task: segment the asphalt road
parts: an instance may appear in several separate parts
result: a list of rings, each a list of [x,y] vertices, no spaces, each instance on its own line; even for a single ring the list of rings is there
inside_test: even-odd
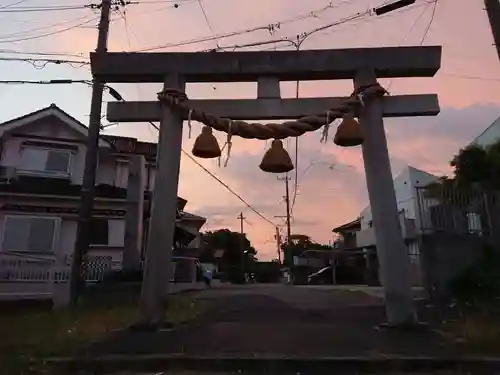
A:
[[[280,285],[263,285],[222,286],[194,293],[192,297],[208,301],[211,308],[195,322],[175,330],[157,333],[139,333],[123,332],[91,347],[89,353],[93,355],[124,354],[179,354],[197,356],[226,356],[237,357],[276,356],[317,358],[324,356],[334,357],[405,355],[447,355],[455,350],[444,344],[440,337],[431,331],[394,333],[381,330],[377,326],[385,322],[384,299],[363,292],[321,287],[307,287]]]

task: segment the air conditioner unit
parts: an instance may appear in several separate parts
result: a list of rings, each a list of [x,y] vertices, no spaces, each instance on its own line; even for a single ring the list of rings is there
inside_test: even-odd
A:
[[[11,166],[3,166],[1,167],[0,168],[0,182],[7,183],[9,183],[18,178],[17,177],[16,168]]]

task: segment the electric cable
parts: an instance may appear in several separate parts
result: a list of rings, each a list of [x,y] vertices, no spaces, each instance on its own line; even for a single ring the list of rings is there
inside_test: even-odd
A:
[[[0,39],[0,44],[5,43],[13,43],[26,41],[31,40],[38,39],[63,33],[77,28],[84,25],[88,24],[94,21],[98,20],[99,17],[93,17],[77,24],[61,29],[51,32],[34,36],[15,39],[1,40]]]
[[[335,6],[332,2],[328,5],[318,9],[315,9],[306,13],[290,18],[275,22],[241,30],[208,36],[200,38],[196,38],[182,41],[142,48],[133,52],[145,52],[168,48],[183,46],[218,40],[235,36],[252,33],[258,31],[267,31],[272,34],[275,30],[280,28],[282,25],[287,24],[309,18],[317,18],[318,14],[326,11],[330,9],[334,9],[340,6],[357,0],[345,0]]]
[[[64,21],[49,25],[42,26],[31,29],[25,30],[21,30],[13,33],[0,35],[0,40],[3,39],[7,39],[10,37],[15,37],[21,35],[30,33],[36,31],[44,30],[53,28],[59,26],[74,22],[80,21],[88,17],[89,16],[85,16],[81,17],[77,17],[79,18]]]
[[[219,183],[244,204],[248,208],[254,212],[255,214],[275,228],[277,225],[246,201],[242,196],[237,193],[227,184],[200,163],[191,155],[182,148],[182,153],[214,179]],[[155,129],[159,131],[159,127],[155,124],[153,122],[149,122]]]
[[[49,64],[53,64],[57,65],[66,64],[76,68],[82,67],[86,65],[90,65],[90,62],[86,61],[69,60],[53,59],[28,58],[3,57],[0,57],[0,61],[13,62],[11,61],[20,62],[26,62],[31,64],[34,68],[38,69],[42,69]],[[41,65],[37,65],[38,62]]]

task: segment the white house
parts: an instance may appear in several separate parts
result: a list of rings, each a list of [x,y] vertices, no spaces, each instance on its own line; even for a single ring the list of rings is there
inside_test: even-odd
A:
[[[56,106],[52,105],[40,110],[0,124],[0,295],[25,293],[36,294],[50,293],[50,285],[42,282],[53,278],[54,263],[61,266],[66,272],[73,252],[76,235],[78,209],[84,166],[86,147],[87,127]],[[100,137],[94,208],[91,224],[88,280],[93,281],[98,280],[106,269],[120,268],[124,248],[127,187],[129,173],[128,166],[130,154],[141,155],[145,158],[143,174],[144,197],[143,230],[147,232],[151,192],[154,188],[156,144],[137,141],[133,138],[104,135]],[[176,242],[192,242],[205,222],[205,218],[183,212],[186,200],[178,198],[180,217],[176,235]],[[58,277],[66,278],[64,273]]]
[[[416,265],[415,272],[419,272],[420,253],[417,238],[421,225],[422,221],[420,217],[418,188],[423,187],[431,183],[436,181],[439,177],[407,165],[394,180],[394,187],[396,195],[397,205],[399,211],[402,233],[405,240],[412,263]],[[364,249],[376,248],[375,231],[373,227],[371,209],[369,205],[361,211],[357,221],[353,222],[360,226],[355,228],[355,245],[351,243],[351,248]],[[334,230],[335,231],[343,227],[339,227]],[[417,274],[416,279],[420,278]]]
[[[500,139],[500,116],[470,143],[475,144],[483,147],[487,147],[496,141]]]

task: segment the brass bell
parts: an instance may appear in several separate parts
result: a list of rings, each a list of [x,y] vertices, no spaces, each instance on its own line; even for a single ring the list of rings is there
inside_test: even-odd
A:
[[[194,156],[202,158],[216,158],[221,156],[221,150],[217,140],[212,132],[212,127],[204,126],[200,135],[196,139],[193,146],[192,153]]]
[[[334,143],[339,146],[344,147],[348,147],[357,146],[362,144],[364,140],[364,133],[359,122],[355,120],[352,114],[346,114],[337,129],[334,139]]]
[[[290,157],[288,153],[283,146],[283,141],[274,139],[276,140],[273,140],[270,148],[266,152],[259,167],[262,171],[270,173],[285,173],[290,171],[294,169],[294,167]]]

